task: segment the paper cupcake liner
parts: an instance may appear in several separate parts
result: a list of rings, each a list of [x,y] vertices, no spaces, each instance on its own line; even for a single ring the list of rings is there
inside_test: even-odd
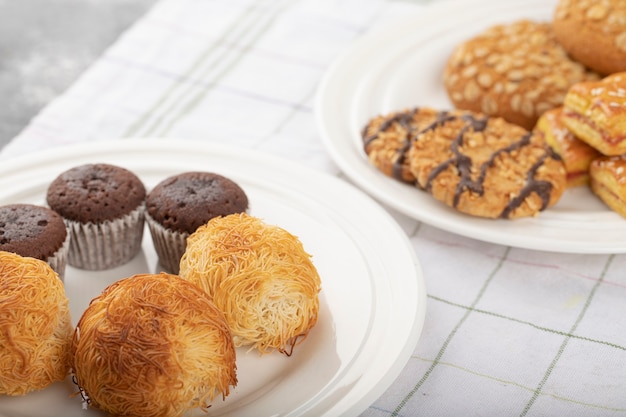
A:
[[[189,234],[170,230],[164,227],[156,221],[146,212],[145,218],[151,234],[154,247],[159,259],[159,264],[164,271],[173,274],[178,274],[180,260],[186,249],[186,241]]]
[[[144,226],[145,212],[145,204],[141,204],[138,208],[119,219],[97,223],[83,223],[72,221],[65,221],[70,230],[71,237],[68,258],[68,264],[74,267],[87,270],[103,270],[112,268],[126,263],[136,256],[141,249]]]
[[[59,249],[53,255],[48,257],[47,260],[48,265],[56,272],[61,280],[64,281],[65,271],[68,260],[69,249],[70,245],[71,237],[69,230],[63,243]]]

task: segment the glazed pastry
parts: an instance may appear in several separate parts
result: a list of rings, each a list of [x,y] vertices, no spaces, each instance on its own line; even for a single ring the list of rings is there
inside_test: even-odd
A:
[[[605,204],[625,218],[626,216],[626,156],[603,156],[593,161],[590,167],[591,189]]]
[[[566,171],[562,160],[544,141],[541,135],[530,132],[501,118],[496,118],[468,112],[462,115],[456,114],[441,115],[436,123],[421,131],[413,142],[408,155],[412,172],[419,186],[447,205],[467,214],[481,217],[511,219],[536,215],[541,211],[555,204],[560,198],[566,187]]]
[[[502,117],[529,130],[533,128],[538,118],[543,112],[561,105],[568,88],[576,82],[599,79],[598,75],[589,71],[581,64],[571,59],[555,38],[551,24],[523,20],[507,24],[502,24],[494,26],[461,44],[456,48],[446,64],[443,79],[446,90],[451,101],[457,108],[480,112],[490,116]]]
[[[187,237],[200,226],[205,224],[214,217],[244,212],[248,209],[248,197],[240,186],[230,179],[218,174],[207,172],[186,172],[166,178],[154,187],[148,194],[146,198],[146,219],[159,260],[160,265],[168,272],[178,274],[180,259],[185,250]]]
[[[55,382],[64,380],[69,373],[70,365],[70,347],[73,331],[69,308],[69,301],[66,295],[64,285],[58,276],[46,262],[30,257],[23,257],[14,253],[0,251],[0,330],[0,394],[15,396],[46,388]]]
[[[564,104],[563,123],[579,138],[606,155],[620,155],[626,152],[626,72],[611,75],[599,81],[578,83],[571,87],[566,96]]]
[[[572,57],[596,71],[606,75],[617,72],[626,71],[626,3],[622,0],[560,0],[555,10],[553,22],[556,38]]]
[[[572,187],[589,184],[589,166],[592,160],[601,155],[597,150],[586,143],[578,139],[562,122],[562,114],[563,108],[559,107],[548,111],[541,116],[537,123],[535,130],[543,135],[544,139],[554,150],[563,159],[567,173],[567,183],[568,187]]]
[[[319,308],[320,276],[299,239],[280,227],[268,224],[256,217],[243,213],[211,219],[206,225],[199,228],[188,238],[187,247],[180,263],[180,276],[200,287],[209,295],[224,314],[232,332],[235,345],[256,348],[261,354],[277,350],[290,356],[295,346],[304,340],[317,321]]]
[[[202,290],[177,276],[166,274],[140,274],[117,281],[92,300],[78,322],[72,341],[72,369],[76,382],[87,405],[116,416],[177,417],[185,415],[194,408],[206,408],[218,396],[227,397],[231,386],[236,386],[236,354],[231,335],[223,315]]]

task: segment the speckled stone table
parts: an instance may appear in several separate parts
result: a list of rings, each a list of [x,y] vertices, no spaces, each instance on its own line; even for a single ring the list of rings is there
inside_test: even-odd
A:
[[[26,126],[31,118],[52,99],[64,91],[125,30],[151,7],[155,0],[24,0],[18,1],[0,0],[0,149]]]

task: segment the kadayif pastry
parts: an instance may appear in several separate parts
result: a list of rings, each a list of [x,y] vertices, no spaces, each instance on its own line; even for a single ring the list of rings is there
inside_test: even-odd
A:
[[[291,356],[294,346],[304,340],[317,321],[319,312],[319,294],[321,287],[320,277],[309,255],[298,238],[281,227],[269,224],[257,217],[242,213],[212,219],[206,225],[199,228],[189,237],[186,249],[180,264],[180,276],[197,285],[207,292],[217,306],[224,314],[233,334],[236,346],[248,346],[264,353],[277,350]]]

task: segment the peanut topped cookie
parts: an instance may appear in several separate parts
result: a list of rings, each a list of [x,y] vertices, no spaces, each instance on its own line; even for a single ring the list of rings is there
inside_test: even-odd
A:
[[[556,7],[553,22],[555,34],[557,39],[572,57],[596,71],[605,75],[626,70],[626,1],[622,0],[560,0]]]
[[[459,45],[448,60],[444,73],[443,79],[449,98],[456,107],[503,118],[530,130],[543,112],[561,105],[568,88],[576,82],[599,78],[597,74],[589,71],[581,64],[572,60],[556,39],[551,24],[521,20],[508,24],[496,25]]]
[[[510,219],[536,215],[541,211],[553,205],[558,201],[566,187],[566,171],[562,160],[545,142],[541,135],[530,132],[501,118],[496,118],[468,112],[464,114],[441,114],[439,123],[432,123],[431,128],[422,130],[413,142],[408,154],[411,171],[416,178],[419,186],[447,205],[470,215],[488,218],[505,218]]]

